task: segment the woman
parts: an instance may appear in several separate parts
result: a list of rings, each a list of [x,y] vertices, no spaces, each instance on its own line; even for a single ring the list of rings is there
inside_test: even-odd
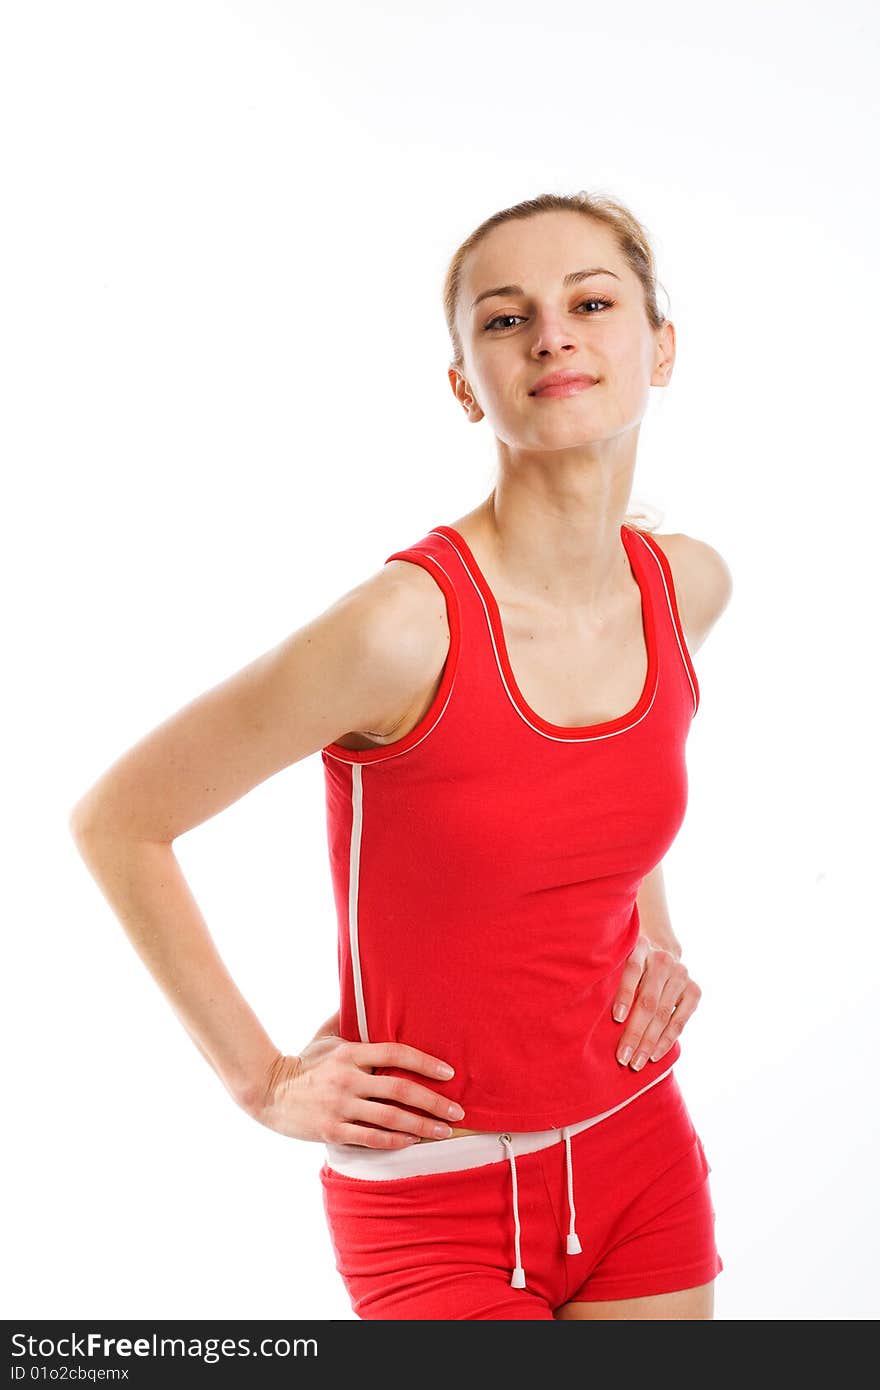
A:
[[[673,1073],[681,1033],[701,994],[685,968],[666,908],[661,861],[682,823],[688,793],[683,745],[700,697],[691,657],[730,599],[731,575],[717,550],[685,535],[655,536],[625,518],[649,387],[668,384],[675,353],[674,327],[657,309],[654,261],[644,230],[619,202],[582,195],[545,195],[495,214],[459,247],[446,278],[446,312],[454,353],[448,379],[469,421],[488,419],[496,437],[500,473],[490,497],[452,525],[440,524],[284,642],[162,724],[111,768],[74,809],[70,822],[80,851],[153,975],[235,1100],[270,1129],[326,1145],[320,1181],[337,1265],[358,1316],[373,1319],[711,1318],[718,1256],[705,1155]],[[340,1009],[296,1057],[273,1045],[223,966],[173,854],[172,841],[281,769],[319,750],[325,766],[330,857],[339,919]]]

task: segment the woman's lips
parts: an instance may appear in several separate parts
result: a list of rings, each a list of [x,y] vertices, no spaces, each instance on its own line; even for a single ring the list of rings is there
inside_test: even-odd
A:
[[[567,382],[549,386],[541,390],[536,390],[533,394],[535,398],[551,398],[569,396],[589,389],[599,383],[585,379],[574,379]]]

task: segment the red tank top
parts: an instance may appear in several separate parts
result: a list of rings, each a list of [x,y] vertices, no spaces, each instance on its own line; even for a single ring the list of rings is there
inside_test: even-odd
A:
[[[407,1077],[459,1102],[466,1112],[459,1124],[474,1129],[535,1130],[572,1124],[627,1100],[678,1058],[680,1043],[636,1073],[615,1060],[622,1028],[610,1014],[621,971],[640,934],[637,893],[643,877],[664,857],[683,823],[687,801],[686,736],[699,703],[699,688],[680,623],[669,560],[650,534],[622,525],[621,538],[639,589],[648,662],[645,684],[635,707],[620,717],[584,728],[553,725],[530,708],[515,682],[496,601],[462,535],[442,524],[415,545],[388,556],[421,565],[446,596],[450,643],[442,679],[430,708],[414,729],[394,744],[358,752],[330,742],[323,749],[330,863],[338,921],[341,1036],[352,1041],[400,1041],[447,1060],[457,1071],[445,1082],[392,1066],[375,1067],[375,1073]]]

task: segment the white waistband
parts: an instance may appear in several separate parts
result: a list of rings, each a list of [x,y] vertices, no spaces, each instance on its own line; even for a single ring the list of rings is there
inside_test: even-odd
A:
[[[391,1151],[350,1144],[325,1143],[326,1166],[344,1175],[371,1180],[390,1180],[404,1177],[464,1170],[506,1160],[511,1152],[516,1156],[533,1153],[563,1140],[563,1129],[571,1137],[615,1113],[668,1076],[672,1070],[672,1066],[630,1097],[608,1110],[570,1125],[537,1131],[493,1131],[412,1145]],[[510,1145],[500,1143],[502,1133]]]

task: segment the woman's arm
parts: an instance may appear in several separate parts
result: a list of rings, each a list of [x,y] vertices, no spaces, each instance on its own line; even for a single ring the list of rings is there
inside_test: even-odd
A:
[[[624,969],[611,1009],[617,1022],[626,1022],[617,1046],[617,1060],[638,1070],[649,1061],[659,1061],[673,1044],[697,1006],[702,990],[690,978],[681,958],[682,948],[673,930],[666,897],[661,861],[642,881],[637,896],[641,936]],[[681,622],[691,656],[701,646],[730,601],[733,587],[732,575],[723,557],[711,545],[683,534],[655,535],[670,563]]]
[[[248,1110],[261,1106],[283,1054],[268,1035],[226,969],[174,853],[174,839],[220,812],[267,778],[349,732],[391,728],[425,688],[441,635],[435,622],[425,620],[425,586],[411,581],[411,566],[391,566],[381,570],[270,651],[195,700],[151,732],[111,766],[71,811],[70,826],[78,850],[132,943],[189,1034],[236,1101]]]
[[[702,990],[690,978],[681,958],[681,946],[672,928],[666,897],[661,861],[642,881],[636,899],[639,912],[639,938],[623,970],[612,1005],[612,1015],[618,1023],[626,1023],[617,1042],[617,1060],[639,1071],[648,1061],[659,1061],[671,1047],[699,1002]]]
[[[172,844],[135,838],[106,828],[99,830],[84,825],[74,828],[74,836],[81,855],[134,946],[194,1042],[238,1103],[249,1110],[258,1099],[261,1085],[268,1080],[282,1051],[273,1043],[227,971],[178,862]]]
[[[673,930],[665,890],[662,861],[660,861],[651,872],[644,877],[638,892],[636,901],[638,906],[641,931],[656,946],[664,948],[672,953],[679,960],[681,956],[681,946]]]

